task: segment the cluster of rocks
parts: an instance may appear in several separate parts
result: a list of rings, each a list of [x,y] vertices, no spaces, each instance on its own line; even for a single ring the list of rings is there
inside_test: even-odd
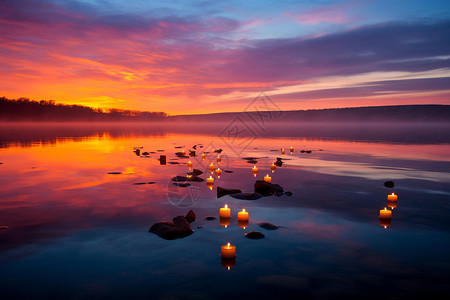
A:
[[[190,210],[186,216],[178,216],[173,218],[172,222],[167,221],[165,222],[159,222],[154,224],[150,227],[149,232],[151,232],[166,240],[172,240],[188,236],[194,232],[190,224],[196,220],[196,215],[194,211]]]
[[[229,195],[235,199],[246,200],[256,200],[264,197],[271,196],[275,196],[279,197],[285,194],[291,197],[292,193],[288,191],[284,193],[284,189],[278,184],[275,184],[267,182],[263,180],[257,180],[254,185],[254,193],[245,193],[238,189],[228,189],[220,187],[217,187],[217,198],[220,198],[224,196]]]

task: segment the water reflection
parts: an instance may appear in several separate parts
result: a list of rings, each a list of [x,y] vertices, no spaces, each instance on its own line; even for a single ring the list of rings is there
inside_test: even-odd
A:
[[[447,282],[449,234],[450,154],[449,138],[445,144],[441,135],[436,144],[396,144],[377,142],[298,138],[258,138],[243,153],[242,157],[257,158],[257,166],[238,156],[218,138],[209,135],[172,133],[160,135],[139,132],[128,135],[83,136],[74,140],[57,138],[52,146],[42,143],[37,147],[25,148],[15,144],[13,136],[7,139],[8,147],[1,149],[0,182],[0,225],[8,227],[0,231],[2,291],[10,298],[31,298],[31,293],[14,294],[27,282],[33,282],[33,278],[42,278],[34,288],[44,298],[48,297],[56,276],[47,277],[43,274],[60,274],[65,270],[71,273],[63,282],[80,298],[89,293],[88,284],[102,277],[105,284],[99,296],[113,298],[116,291],[115,283],[120,281],[128,294],[134,298],[154,297],[163,299],[171,288],[163,278],[171,276],[173,283],[191,289],[197,298],[227,296],[218,294],[219,282],[233,286],[233,294],[270,299],[296,289],[311,298],[329,298],[337,293],[352,298],[370,295],[380,297],[378,290],[382,288],[394,296],[425,296],[431,291],[431,296],[447,295],[445,290],[438,282]],[[185,214],[192,207],[199,218],[191,225],[195,232],[183,240],[167,241],[147,232],[151,224]],[[240,200],[227,195],[217,199],[215,189],[220,187],[254,193],[256,181],[268,177],[293,195],[270,196],[255,200]],[[235,266],[235,257],[221,257],[221,266],[217,260],[217,247],[225,241],[232,241],[239,250],[239,268],[234,269],[233,278],[223,279],[223,269]],[[390,193],[382,184],[387,180],[395,181],[395,191],[402,200],[398,208]],[[262,231],[266,237],[258,241],[244,239],[246,231]],[[237,209],[244,207],[251,213],[252,223],[240,219]],[[275,231],[256,226],[261,222],[269,222],[283,226]],[[280,149],[294,147],[293,153],[278,161]],[[400,278],[407,283],[387,285],[391,278]],[[374,214],[380,208],[391,213],[388,217]],[[191,156],[193,149],[194,144],[198,151],[207,151],[200,156]],[[219,216],[219,220],[205,220],[203,216]],[[140,294],[133,290],[137,283],[143,287]],[[148,276],[155,278],[148,289]],[[228,215],[221,215],[227,203]],[[424,277],[420,274],[433,274],[433,278]],[[247,285],[238,285],[246,279]],[[385,232],[379,225],[390,229]],[[223,149],[219,155],[213,151]]]

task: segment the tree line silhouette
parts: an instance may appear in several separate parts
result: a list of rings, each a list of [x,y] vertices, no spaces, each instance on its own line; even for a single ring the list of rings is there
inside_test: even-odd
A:
[[[113,121],[147,121],[160,120],[168,116],[165,112],[155,112],[128,110],[112,108],[108,109],[94,108],[81,105],[69,105],[57,103],[53,100],[43,100],[37,101],[27,98],[9,99],[5,97],[0,97],[0,120],[3,121]]]

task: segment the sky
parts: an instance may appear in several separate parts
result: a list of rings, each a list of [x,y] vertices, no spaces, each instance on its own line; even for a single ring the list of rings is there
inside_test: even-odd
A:
[[[163,111],[172,115],[234,111],[243,111],[263,91],[281,110],[315,109],[366,106],[415,104],[450,104],[450,0],[320,0],[277,0],[186,1],[116,0],[0,0],[0,96],[11,98],[25,97],[36,100],[45,99],[68,104],[78,104],[96,107],[154,111]]]

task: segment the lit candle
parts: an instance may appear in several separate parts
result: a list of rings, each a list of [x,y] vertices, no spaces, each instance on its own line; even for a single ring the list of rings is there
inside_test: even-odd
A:
[[[226,243],[228,244],[226,245],[221,246],[221,257],[226,258],[232,258],[236,257],[236,247],[230,244],[230,243]]]
[[[386,206],[384,209],[385,210],[380,210],[380,225],[385,227],[386,228],[391,225],[391,220],[392,212],[391,210],[387,210]]]
[[[249,223],[248,219],[247,221],[244,221],[238,220],[238,226],[244,229],[247,227],[248,227]]]
[[[248,221],[249,219],[248,212],[244,211],[246,210],[244,209],[240,212],[238,212],[238,221]]]
[[[185,154],[185,150],[182,150],[182,153]]]
[[[255,178],[258,172],[258,169],[255,165],[252,169],[252,172],[254,176]]]
[[[294,149],[291,145],[290,149],[291,155],[293,153]]]
[[[276,170],[276,165],[274,163],[271,165],[271,169],[272,173]]]
[[[227,204],[223,207],[225,208],[220,208],[220,215],[219,213],[220,218],[230,218],[231,214],[230,209]]]
[[[267,183],[271,183],[271,178],[268,174],[264,177],[264,181],[269,182]]]
[[[221,158],[219,154],[217,157],[217,162],[220,163],[221,162]]]
[[[187,166],[190,170],[192,167],[192,162],[190,161],[188,161]]]
[[[397,200],[397,194],[396,196],[393,192],[391,195],[388,195],[388,201],[396,202]]]
[[[212,190],[214,185],[214,178],[211,177],[211,175],[208,179],[207,177],[207,187],[211,189],[209,190]]]
[[[281,154],[285,155],[283,154],[285,154],[285,149],[283,147],[281,150]]]
[[[380,210],[380,218],[386,219],[388,218],[390,219],[392,215],[392,214],[391,210],[387,210],[386,206],[384,209],[385,210]]]
[[[204,152],[202,155],[202,160],[205,160],[206,156],[206,154]]]
[[[230,220],[229,216],[228,218],[225,218],[221,217],[220,220],[220,225],[225,227],[226,229],[229,224],[230,226]]]
[[[222,173],[222,170],[219,168],[215,170],[216,177],[217,175],[218,177],[219,179]]]
[[[215,168],[212,162],[209,167],[210,172],[213,173]]]

